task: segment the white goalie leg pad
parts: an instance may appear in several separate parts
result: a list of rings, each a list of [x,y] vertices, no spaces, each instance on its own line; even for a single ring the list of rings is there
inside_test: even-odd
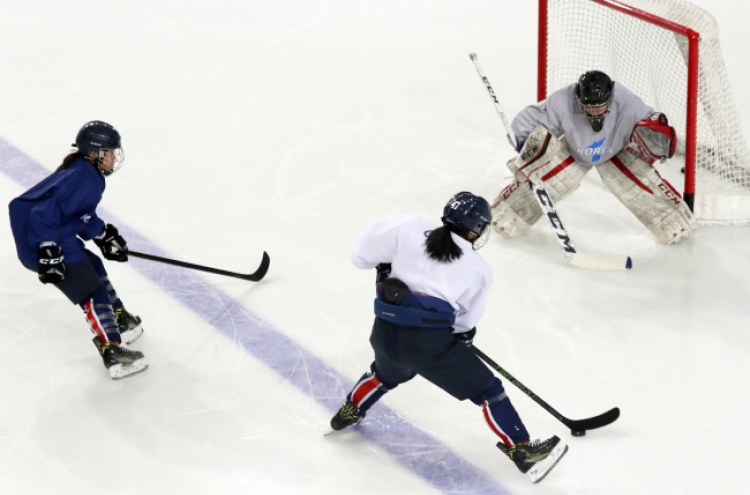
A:
[[[655,236],[659,241],[665,244],[677,243],[688,237],[689,233],[698,226],[697,220],[679,194],[652,166],[640,159],[637,148],[632,143],[610,161],[596,167],[604,183],[610,190]]]
[[[566,139],[557,139],[543,126],[539,125],[526,140],[523,148],[517,157],[508,162],[507,166],[514,174],[514,181],[503,189],[492,204],[493,219],[492,224],[494,229],[503,236],[509,238],[518,237],[531,227],[543,214],[531,189],[529,179],[535,183],[544,183],[548,193],[554,202],[565,198],[577,188],[590,167],[578,164],[570,155]]]
[[[533,195],[530,185],[526,177],[517,171],[513,182],[502,189],[491,205],[492,217],[492,226],[495,231],[507,238],[515,238],[527,231],[542,215],[542,211]]]

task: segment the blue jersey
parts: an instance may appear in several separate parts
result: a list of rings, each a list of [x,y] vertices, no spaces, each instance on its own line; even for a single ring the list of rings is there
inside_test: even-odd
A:
[[[97,168],[84,158],[80,158],[64,170],[56,171],[20,196],[11,201],[9,206],[10,220],[19,259],[26,265],[36,265],[38,261],[38,247],[41,242],[54,241],[64,250],[65,262],[71,263],[85,259],[83,240],[90,240],[104,229],[105,224],[95,213],[105,188],[105,180]]]

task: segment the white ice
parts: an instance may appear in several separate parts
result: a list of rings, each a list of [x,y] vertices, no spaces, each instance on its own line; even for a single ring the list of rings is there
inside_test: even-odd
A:
[[[749,227],[702,227],[689,241],[663,247],[605,190],[595,173],[559,210],[578,247],[594,254],[630,254],[636,264],[631,272],[585,271],[568,266],[547,226],[540,222],[524,237],[510,242],[495,236],[482,252],[495,269],[495,282],[475,344],[563,414],[577,419],[621,407],[620,420],[579,439],[506,380],[506,389],[534,437],[557,434],[571,445],[568,455],[542,485],[531,485],[500,452],[476,405],[455,400],[418,377],[385,396],[358,431],[323,436],[348,387],[368,368],[373,356],[367,340],[372,319],[373,273],[356,270],[347,258],[355,236],[373,220],[396,213],[417,213],[437,220],[444,202],[455,192],[466,189],[493,199],[509,174],[503,164],[512,155],[500,123],[467,55],[474,51],[511,114],[535,99],[536,1],[257,1],[133,0],[122,2],[29,0],[0,2],[0,169],[0,193],[5,204],[59,163],[83,122],[103,118],[123,133],[126,166],[111,178],[99,213],[126,233],[131,248],[234,271],[254,271],[264,250],[272,256],[269,275],[257,284],[139,260],[106,266],[126,306],[143,318],[147,333],[132,346],[144,352],[152,365],[147,372],[118,382],[111,381],[95,351],[81,311],[18,264],[7,221],[0,226],[0,494],[383,494],[479,493],[592,495],[745,493],[750,459],[746,411],[750,354]],[[723,51],[746,136],[750,130],[750,92],[746,91],[749,2],[699,0],[719,21]],[[662,168],[679,181],[679,161]]]

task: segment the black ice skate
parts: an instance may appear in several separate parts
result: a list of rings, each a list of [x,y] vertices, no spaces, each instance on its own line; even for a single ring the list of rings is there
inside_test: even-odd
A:
[[[351,426],[358,424],[362,420],[364,416],[359,414],[359,409],[350,401],[346,401],[345,403],[331,420],[330,424],[332,429],[336,431],[339,431]]]
[[[123,308],[114,309],[114,313],[118,324],[122,342],[125,344],[129,344],[137,340],[143,333],[142,321],[140,317],[133,315]]]
[[[513,461],[522,473],[527,473],[533,483],[538,483],[549,473],[565,454],[569,447],[556,436],[554,436],[549,439],[543,441],[537,440],[527,444],[517,444],[509,449],[503,442],[498,442],[497,447]]]
[[[145,361],[143,353],[139,351],[135,351],[124,348],[112,342],[103,343],[97,335],[93,340],[102,357],[105,367],[109,370],[111,378],[114,380],[123,378],[146,370],[148,365]]]

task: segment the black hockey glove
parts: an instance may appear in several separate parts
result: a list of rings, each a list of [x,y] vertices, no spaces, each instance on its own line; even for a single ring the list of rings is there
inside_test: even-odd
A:
[[[38,272],[39,280],[43,283],[57,283],[61,282],[65,279],[66,269],[62,248],[53,241],[48,241],[40,244],[38,251],[38,257],[39,263]]]
[[[98,245],[101,250],[103,255],[106,259],[120,262],[124,262],[128,261],[128,250],[126,242],[123,237],[119,234],[117,228],[110,224],[106,224],[104,230],[92,240]]]
[[[391,273],[391,263],[381,263],[376,266],[377,273],[376,276],[376,283],[380,283],[387,279]]]
[[[457,340],[462,343],[468,347],[472,347],[473,340],[476,333],[476,327],[471,328],[473,329],[463,333],[456,333],[454,334]]]

